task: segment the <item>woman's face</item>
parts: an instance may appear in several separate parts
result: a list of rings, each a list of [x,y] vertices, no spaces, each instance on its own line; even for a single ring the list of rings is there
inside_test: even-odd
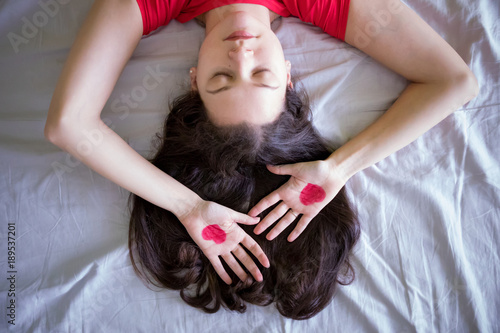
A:
[[[227,16],[212,29],[208,32],[199,52],[198,67],[192,69],[191,78],[192,88],[198,91],[204,103],[210,119],[217,125],[236,125],[244,122],[259,125],[269,123],[276,119],[283,109],[285,98],[286,88],[290,83],[290,63],[285,61],[283,52],[280,42],[269,26],[244,12],[234,12]]]

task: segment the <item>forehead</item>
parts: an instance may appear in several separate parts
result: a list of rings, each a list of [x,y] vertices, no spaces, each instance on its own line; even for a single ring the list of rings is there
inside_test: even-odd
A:
[[[212,122],[217,125],[236,125],[246,123],[257,125],[262,125],[270,123],[276,119],[283,109],[285,100],[285,92],[280,89],[273,91],[266,89],[255,87],[245,89],[236,87],[231,90],[212,95],[205,92],[200,94],[209,117]]]

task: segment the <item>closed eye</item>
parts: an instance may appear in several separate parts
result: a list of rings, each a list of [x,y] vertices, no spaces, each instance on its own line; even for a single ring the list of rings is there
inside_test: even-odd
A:
[[[265,72],[270,72],[270,70],[266,68],[261,68],[263,69],[259,69],[254,72],[254,75]]]
[[[261,81],[267,81],[271,80],[271,82],[275,82],[275,78],[270,69],[263,67],[258,67],[252,72],[252,76],[259,76],[252,79],[254,86],[264,88],[275,90],[279,88],[279,84],[273,85],[267,84]],[[234,72],[225,70],[220,70],[214,73],[210,80],[214,79],[218,77],[224,77],[228,78],[230,82],[225,82],[224,86],[214,90],[207,89],[206,91],[211,94],[216,94],[220,92],[227,91],[233,87],[231,84],[234,80],[236,74]],[[263,73],[270,73],[271,76],[265,75],[259,75]]]
[[[214,78],[220,76],[225,76],[229,78],[232,78],[231,74],[224,72],[217,72],[211,77]]]
[[[226,72],[216,72],[212,77],[212,79],[219,76],[224,76],[230,78],[232,78],[232,75],[230,73]],[[266,68],[261,68],[256,70],[255,70],[253,74],[255,75],[261,73],[266,72],[270,72],[270,70]]]

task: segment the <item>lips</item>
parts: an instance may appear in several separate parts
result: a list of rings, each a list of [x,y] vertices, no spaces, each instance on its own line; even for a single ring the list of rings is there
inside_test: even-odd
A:
[[[242,39],[248,39],[255,38],[255,36],[245,31],[238,31],[234,32],[225,39],[224,38],[225,42],[227,40],[232,41]]]

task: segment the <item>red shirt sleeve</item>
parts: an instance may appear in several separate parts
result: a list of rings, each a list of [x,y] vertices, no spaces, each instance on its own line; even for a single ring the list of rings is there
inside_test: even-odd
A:
[[[311,23],[316,26],[320,27],[323,31],[334,37],[344,41],[347,23],[350,0],[283,0],[284,4],[290,12],[292,16],[296,16],[305,22]]]
[[[159,27],[168,24],[170,21],[178,16],[186,0],[137,0],[137,3],[140,9],[142,17],[143,23],[143,35],[146,35],[155,30]]]

